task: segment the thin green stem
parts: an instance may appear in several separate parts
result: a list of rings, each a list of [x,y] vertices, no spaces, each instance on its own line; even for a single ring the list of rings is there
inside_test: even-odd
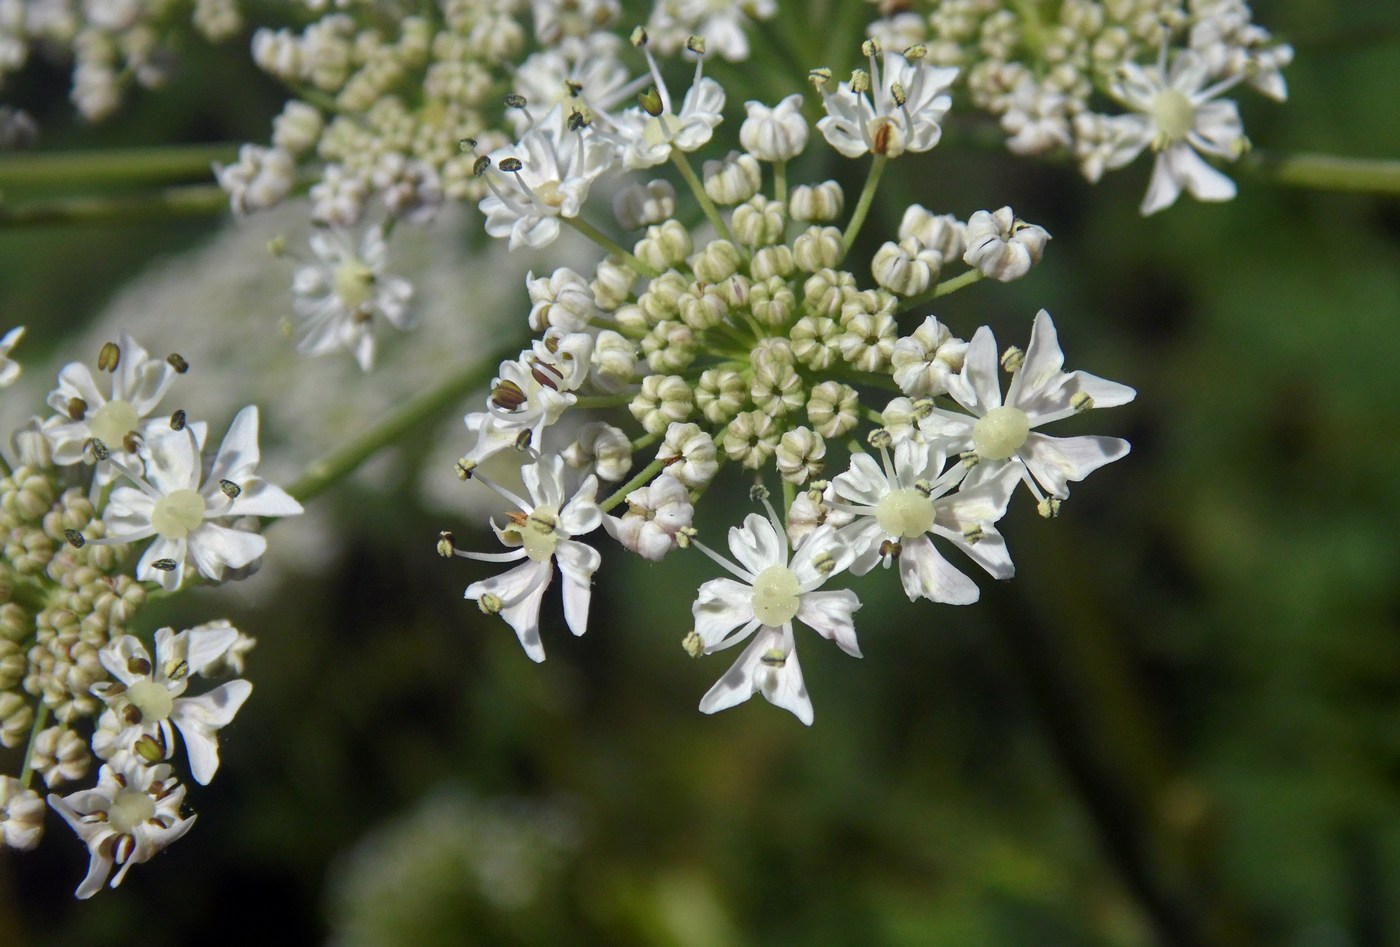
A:
[[[887,155],[875,154],[873,158],[866,181],[846,230],[843,236],[843,247],[849,252],[868,214],[881,177],[888,161]]]
[[[151,193],[109,197],[77,197],[30,201],[18,204],[0,204],[0,228],[52,224],[128,222],[214,215],[227,211],[229,197],[218,185],[189,185],[165,188]]]
[[[650,463],[640,472],[600,504],[600,509],[605,513],[609,512],[623,501],[630,492],[641,487],[661,472],[665,465],[665,461],[658,458]]]
[[[1365,159],[1319,154],[1281,154],[1255,150],[1238,163],[1241,169],[1261,179],[1277,185],[1332,191],[1357,192],[1400,195],[1400,160]]]
[[[445,411],[473,391],[489,384],[500,362],[517,354],[517,350],[511,350],[476,362],[469,368],[445,380],[440,386],[425,393],[338,450],[311,465],[287,490],[298,501],[306,502],[353,472],[377,452]]]
[[[624,393],[623,394],[588,396],[579,396],[573,406],[580,409],[596,409],[622,406],[631,402],[633,395]]]
[[[895,312],[902,314],[918,307],[934,299],[943,297],[980,281],[985,278],[980,270],[974,269],[965,272],[949,280],[936,283],[933,287],[918,295],[909,297],[901,301]]]
[[[782,485],[784,508],[784,518],[786,526],[786,517],[787,511],[790,511],[796,498],[796,485],[789,481],[783,480]]]
[[[212,176],[211,166],[215,162],[227,162],[236,160],[238,145],[230,143],[91,150],[64,152],[46,151],[0,155],[0,189],[105,184],[161,183],[168,184],[186,180],[209,180]]]
[[[22,787],[27,789],[31,780],[33,767],[32,758],[38,736],[46,726],[49,713],[49,706],[40,699],[31,729],[19,778]]]
[[[608,252],[621,258],[644,276],[652,277],[659,274],[596,227],[580,217],[560,217],[564,222]]]
[[[685,154],[677,148],[671,147],[671,159],[695,195],[707,218],[723,238],[737,245],[732,233],[707,193]]]
[[[780,160],[773,163],[775,201],[781,204],[786,204],[787,198],[787,161]]]
[[[631,441],[631,448],[634,453],[647,447],[659,440],[661,436],[659,433],[646,433]]]

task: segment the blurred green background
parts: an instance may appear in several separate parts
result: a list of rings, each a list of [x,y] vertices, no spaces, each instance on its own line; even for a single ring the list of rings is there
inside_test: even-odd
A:
[[[0,851],[0,942],[26,945],[238,943],[438,944],[497,943],[1056,945],[1400,945],[1400,371],[1400,204],[1394,199],[1280,189],[1241,171],[1239,199],[1223,207],[1183,202],[1150,220],[1138,217],[1147,159],[1091,188],[1072,170],[975,147],[966,111],[933,154],[896,161],[867,234],[892,232],[909,201],[961,215],[1006,204],[1054,234],[1044,264],[1023,282],[961,292],[936,312],[965,335],[990,322],[1002,344],[1022,343],[1038,307],[1054,314],[1070,365],[1136,386],[1138,401],[1080,426],[1130,438],[1133,454],[1080,485],[1056,522],[1018,505],[1004,527],[1019,573],[970,608],[908,604],[881,573],[850,583],[862,595],[860,663],[803,637],[802,659],[818,720],[810,730],[759,699],[709,719],[694,707],[729,659],[689,660],[679,646],[696,586],[712,572],[696,555],[654,565],[609,554],[598,576],[589,633],[576,641],[565,630],[555,595],[545,599],[546,664],[528,662],[508,628],[460,598],[487,567],[435,557],[436,531],[452,527],[463,546],[487,548],[478,524],[427,512],[409,489],[348,485],[323,498],[345,540],[327,571],[284,581],[273,599],[245,604],[195,591],[142,616],[181,627],[225,613],[260,641],[248,668],[257,690],[225,737],[220,778],[189,796],[200,822],[192,835],[87,904],[72,899],[87,854],[55,816],[37,852]],[[1384,158],[1400,154],[1400,10],[1380,5],[1281,0],[1255,3],[1255,19],[1298,47],[1286,105],[1241,95],[1246,129],[1260,149]],[[20,361],[34,365],[82,329],[147,261],[212,235],[220,221],[0,230],[0,326],[29,325]],[[182,82],[135,98],[106,126],[78,127],[69,116],[62,71],[32,70],[6,93],[34,110],[53,149],[196,141],[264,141],[281,97],[234,45],[187,49]],[[722,517],[712,505],[697,525],[713,544],[747,507],[738,492]],[[265,328],[286,313],[247,312]]]

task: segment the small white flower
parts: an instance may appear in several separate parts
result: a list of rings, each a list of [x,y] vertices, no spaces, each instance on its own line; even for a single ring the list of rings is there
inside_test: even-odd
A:
[[[251,692],[252,684],[245,680],[233,680],[197,697],[184,697],[191,675],[223,661],[229,649],[238,643],[240,633],[230,625],[201,627],[178,633],[167,627],[155,632],[155,662],[138,639],[126,634],[99,651],[100,662],[117,681],[94,684],[91,691],[109,706],[93,742],[95,752],[107,759],[124,750],[147,758],[147,752],[168,760],[174,752],[172,724],[182,737],[193,778],[202,785],[210,783],[219,766],[217,731],[230,723]]]
[[[48,801],[90,849],[90,863],[87,875],[76,891],[77,898],[88,899],[102,887],[114,865],[119,866],[109,885],[114,888],[120,884],[131,865],[146,861],[191,829],[196,817],[182,818],[181,809],[186,789],[174,779],[168,763],[148,767],[132,754],[123,754],[100,769],[97,787],[63,796],[49,794]]]
[[[968,469],[959,462],[945,471],[944,452],[907,439],[896,445],[893,465],[887,451],[881,450],[883,466],[867,453],[853,454],[849,469],[831,480],[829,503],[835,509],[858,517],[840,533],[857,553],[851,571],[860,576],[882,563],[887,569],[897,558],[901,582],[910,601],[922,598],[950,604],[969,604],[979,599],[979,587],[944,559],[931,540],[935,536],[953,543],[996,579],[1009,579],[1015,572],[1002,538],[992,525],[1003,516],[1018,475],[1014,469],[1004,469],[998,478],[954,493]]]
[[[949,452],[971,450],[978,461],[965,482],[965,488],[997,479],[1004,467],[1013,466],[1038,500],[1044,500],[1040,488],[1056,499],[1069,496],[1068,483],[1080,481],[1095,469],[1127,455],[1130,445],[1124,439],[1100,436],[1052,437],[1034,430],[1087,409],[1117,406],[1132,401],[1136,393],[1133,388],[1081,371],[1063,372],[1064,358],[1052,320],[1042,309],[1034,321],[1030,342],[1003,398],[997,374],[998,360],[995,340],[989,327],[980,327],[969,344],[962,372],[949,379],[949,393],[972,417],[933,407],[919,425],[927,436],[944,438]]]
[[[47,404],[59,414],[45,422],[42,431],[50,443],[54,464],[65,465],[94,461],[90,441],[98,440],[114,459],[129,463],[136,462],[135,448],[148,438],[168,429],[167,417],[151,417],[176,377],[178,372],[165,360],[153,358],[128,333],[122,332],[117,343],[118,360],[106,395],[87,366],[78,362],[69,363],[60,370],[57,387],[48,395]],[[111,482],[113,474],[109,468],[99,467],[97,472],[99,483]]]
[[[1042,227],[1017,219],[1010,207],[1003,207],[994,212],[982,210],[975,212],[968,222],[964,237],[966,247],[963,257],[965,263],[980,270],[984,275],[1002,282],[1008,282],[1026,275],[1032,266],[1040,261],[1050,236]]]
[[[561,267],[547,277],[535,277],[533,272],[527,273],[527,290],[531,305],[528,321],[532,331],[541,332],[552,326],[568,332],[579,332],[587,329],[592,320],[601,316],[588,281],[569,268]]]
[[[204,576],[219,582],[226,568],[244,568],[265,553],[266,539],[258,534],[218,524],[214,520],[246,516],[284,516],[300,514],[303,507],[285,491],[255,475],[259,460],[257,407],[249,405],[235,416],[207,474],[202,478],[201,437],[192,426],[151,438],[145,445],[146,477],[122,467],[122,471],[136,486],[118,486],[112,493],[104,515],[108,534],[100,543],[129,543],[155,536],[137,566],[137,579],[158,581],[168,591],[180,587],[188,561]]]
[[[659,560],[677,546],[677,535],[691,526],[694,511],[686,486],[669,473],[664,473],[648,485],[631,492],[626,497],[628,508],[622,517],[606,516],[603,522],[605,530],[627,549],[653,561]]]
[[[523,500],[480,475],[475,476],[520,509],[508,515],[509,523],[503,528],[492,522],[492,528],[504,546],[515,547],[508,553],[490,554],[452,550],[457,556],[487,562],[527,561],[499,576],[472,583],[465,591],[465,599],[478,602],[485,613],[500,614],[516,633],[528,657],[539,663],[546,658],[539,633],[539,610],[544,592],[552,580],[556,561],[563,576],[563,603],[566,623],[575,636],[584,634],[587,628],[592,577],[602,560],[597,550],[574,539],[597,528],[604,519],[596,500],[598,479],[590,475],[567,503],[563,481],[565,464],[559,456],[547,456],[521,470],[530,501]]]
[[[649,49],[642,45],[654,85],[652,91],[645,96],[647,107],[631,107],[612,118],[608,133],[619,153],[624,166],[631,170],[655,166],[669,160],[673,148],[686,152],[695,151],[707,143],[721,120],[726,93],[716,80],[703,77],[703,59],[697,59],[692,83],[677,112],[668,87]]]
[[[0,774],[0,846],[23,850],[33,849],[38,843],[43,831],[44,802],[35,791],[25,788],[15,777]]]
[[[236,214],[245,214],[274,206],[289,194],[295,182],[295,160],[291,154],[281,148],[268,148],[245,143],[239,150],[239,160],[231,165],[214,164],[213,169],[219,185],[229,194],[231,210]]]
[[[483,177],[491,193],[480,201],[480,211],[486,215],[486,232],[494,237],[509,237],[509,249],[525,246],[541,248],[553,242],[560,233],[559,217],[570,218],[577,216],[593,182],[612,165],[611,148],[588,127],[569,128],[569,115],[558,105],[525,132],[518,143],[502,147],[489,155],[490,164]]]
[[[765,499],[768,517],[748,514],[742,526],[729,529],[729,546],[733,562],[693,540],[695,545],[737,578],[712,579],[701,586],[692,610],[698,642],[706,655],[733,646],[753,635],[755,640],[702,699],[699,710],[709,714],[737,705],[760,691],[771,703],[793,712],[804,724],[812,724],[813,712],[795,652],[793,619],[800,620],[853,656],[860,657],[852,616],[861,603],[851,590],[818,591],[824,583],[850,565],[854,555],[829,524],[816,527],[789,556],[788,540],[772,507]]]
[[[676,192],[673,185],[663,178],[644,183],[634,183],[621,188],[615,195],[613,201],[613,212],[620,225],[627,230],[638,230],[644,227],[660,224],[674,215],[676,210]]]
[[[896,340],[891,356],[893,379],[903,392],[912,397],[938,396],[947,391],[949,378],[961,371],[968,343],[953,336],[951,330],[930,315],[912,334]]]
[[[691,35],[700,36],[705,42],[707,48],[730,62],[739,62],[749,58],[750,48],[747,32],[754,21],[769,20],[777,11],[777,0],[658,0],[653,6],[647,29],[660,49],[668,51],[679,49]]]
[[[1226,201],[1236,196],[1235,183],[1200,157],[1204,154],[1234,162],[1246,147],[1242,125],[1235,102],[1215,99],[1245,77],[1234,75],[1207,87],[1211,75],[1204,59],[1190,50],[1180,51],[1167,69],[1165,43],[1156,67],[1142,67],[1132,63],[1124,64],[1109,88],[1115,97],[1138,114],[1126,117],[1136,128],[1130,160],[1149,146],[1157,153],[1149,186],[1140,209],[1147,216],[1173,204],[1183,188],[1201,201]]]
[[[599,420],[583,425],[574,441],[561,453],[571,468],[586,473],[595,473],[600,479],[613,482],[620,481],[632,468],[632,448],[630,439],[623,430]]]
[[[0,387],[7,387],[14,383],[19,377],[21,372],[21,366],[9,357],[12,350],[24,335],[25,327],[21,326],[9,330],[0,340]]]
[[[809,132],[807,121],[801,112],[802,95],[794,94],[785,98],[772,108],[754,99],[746,102],[747,117],[741,126],[739,135],[741,145],[758,159],[771,162],[786,161],[798,155],[806,148]]]
[[[462,460],[468,463],[479,463],[499,452],[520,445],[522,437],[528,437],[527,443],[540,447],[544,430],[558,421],[564,412],[578,400],[572,390],[580,381],[573,372],[574,366],[561,366],[548,350],[538,347],[515,361],[502,362],[487,401],[486,411],[469,413],[464,419],[468,431],[476,436],[476,443]]]
[[[858,72],[851,82],[841,82],[834,94],[821,89],[827,115],[818,121],[818,128],[831,146],[845,156],[855,158],[868,153],[896,157],[906,151],[923,152],[932,149],[941,137],[941,120],[952,103],[948,90],[959,69],[930,66],[920,57],[910,60],[905,54],[887,51],[882,54],[883,68],[876,58],[878,44],[868,40],[869,73]]]
[[[300,320],[298,327],[298,351],[315,358],[342,348],[351,352],[363,370],[368,371],[374,366],[376,316],[399,329],[409,329],[412,321],[408,310],[413,288],[407,280],[386,274],[388,250],[380,226],[367,228],[357,249],[350,233],[334,230],[313,233],[310,242],[319,262],[300,267],[293,278],[294,308]]]

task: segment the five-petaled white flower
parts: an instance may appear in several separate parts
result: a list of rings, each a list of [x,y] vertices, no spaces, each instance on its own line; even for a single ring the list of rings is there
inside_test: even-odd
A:
[[[771,505],[765,498],[768,518],[749,513],[742,526],[729,529],[729,547],[736,563],[692,539],[693,544],[737,578],[712,579],[701,586],[692,609],[697,647],[707,654],[733,646],[753,635],[753,640],[736,662],[702,698],[699,709],[706,714],[732,707],[761,692],[768,701],[793,713],[807,726],[813,722],[813,711],[795,651],[793,620],[798,619],[854,657],[861,657],[852,618],[861,605],[851,590],[818,591],[826,581],[852,564],[853,553],[829,523],[816,527],[789,556],[788,539]]]
[[[1030,340],[1003,399],[999,381],[996,342],[989,327],[980,327],[969,344],[962,372],[949,379],[948,392],[971,416],[933,407],[919,425],[927,436],[943,438],[949,451],[968,450],[975,465],[964,483],[964,489],[996,479],[1006,465],[1014,465],[1037,500],[1044,500],[1040,487],[1055,499],[1069,496],[1068,483],[1080,481],[1094,470],[1129,453],[1129,442],[1119,438],[1092,435],[1060,438],[1039,433],[1034,429],[1086,410],[1125,404],[1135,398],[1135,389],[1082,371],[1063,372],[1064,358],[1052,320],[1044,309],[1035,318]]]
[[[474,412],[463,417],[466,428],[477,437],[474,447],[462,460],[471,463],[479,463],[503,450],[525,444],[540,448],[544,430],[558,421],[562,414],[578,400],[573,392],[587,377],[593,340],[586,333],[558,333],[550,329],[553,345],[539,344],[516,360],[501,363],[484,412]]]
[[[376,225],[366,230],[357,249],[350,233],[333,229],[312,234],[310,244],[319,261],[298,268],[293,279],[294,309],[301,321],[298,326],[298,351],[313,358],[344,348],[353,354],[363,371],[372,369],[375,351],[374,323],[379,316],[398,329],[409,329],[412,323],[409,307],[413,286],[405,279],[386,274],[388,252],[382,229]]]
[[[722,112],[726,99],[723,87],[713,79],[702,77],[703,58],[697,58],[692,84],[686,93],[678,111],[674,108],[672,96],[649,49],[643,41],[642,48],[655,86],[641,97],[643,106],[629,108],[607,120],[607,135],[617,150],[625,167],[632,170],[655,166],[669,160],[673,148],[685,152],[695,151],[707,143],[722,120]]]
[[[132,752],[148,760],[171,758],[174,748],[172,726],[181,733],[194,781],[207,786],[219,767],[217,731],[230,723],[253,689],[247,680],[231,680],[202,695],[185,698],[190,676],[221,661],[239,641],[239,632],[230,625],[200,627],[176,634],[168,627],[155,632],[155,662],[138,639],[126,634],[103,648],[98,655],[103,666],[117,681],[94,684],[91,691],[105,702],[109,709],[101,719],[93,743],[95,753],[106,759],[120,752]]]
[[[116,351],[109,390],[106,395],[88,367],[80,362],[69,363],[60,370],[57,387],[48,395],[47,404],[59,414],[46,420],[41,431],[49,441],[54,462],[62,466],[94,461],[98,455],[90,442],[99,441],[110,457],[129,462],[137,460],[135,451],[145,439],[167,429],[167,417],[151,417],[178,374],[168,361],[154,358],[126,332],[121,333],[116,347],[104,347],[103,360]],[[96,478],[99,485],[111,482],[112,468],[99,465]]]
[[[237,569],[249,565],[266,551],[266,540],[259,534],[218,524],[213,520],[246,516],[288,516],[302,513],[301,505],[279,487],[255,475],[260,456],[258,445],[258,409],[249,405],[235,416],[206,476],[201,463],[202,438],[193,425],[150,438],[142,452],[146,462],[145,477],[125,467],[119,468],[136,486],[120,486],[113,491],[103,517],[108,527],[104,543],[129,543],[155,536],[136,568],[138,579],[158,581],[165,589],[176,590],[183,580],[187,559],[205,576],[219,582],[226,567]]]
[[[841,82],[833,94],[819,84],[827,114],[816,124],[830,145],[844,156],[854,158],[870,153],[894,158],[905,152],[923,152],[932,149],[941,138],[940,122],[952,103],[948,90],[959,69],[930,66],[921,55],[913,55],[917,47],[903,53],[883,51],[883,69],[876,58],[879,47],[874,41],[866,41],[865,48],[870,60],[869,72],[857,71],[850,82]]]
[[[979,599],[979,587],[944,559],[931,540],[935,536],[951,542],[996,579],[1010,579],[1015,571],[1002,537],[992,525],[1003,516],[1019,473],[1007,466],[993,480],[955,492],[968,470],[959,462],[946,470],[943,451],[909,439],[896,444],[893,464],[887,450],[881,449],[882,464],[866,453],[853,454],[849,469],[833,479],[828,490],[831,508],[858,517],[839,534],[856,552],[851,571],[862,576],[882,562],[887,568],[897,559],[902,586],[911,602],[920,597],[949,604],[971,604]]]
[[[1164,43],[1158,64],[1149,68],[1125,63],[1109,87],[1115,97],[1137,113],[1117,119],[1121,129],[1132,129],[1131,146],[1113,155],[1108,167],[1123,166],[1149,146],[1157,153],[1149,186],[1140,210],[1146,216],[1174,204],[1183,187],[1200,201],[1225,201],[1234,197],[1237,189],[1232,181],[1205,161],[1201,153],[1234,162],[1246,147],[1241,121],[1234,101],[1216,101],[1216,97],[1245,78],[1241,73],[1207,86],[1211,76],[1206,61],[1192,50],[1180,51],[1167,69],[1167,50]]]
[[[90,863],[87,875],[76,891],[77,898],[88,899],[102,887],[114,865],[120,866],[110,882],[112,889],[120,884],[131,865],[144,862],[186,833],[194,824],[196,816],[182,817],[180,812],[186,789],[174,779],[169,764],[146,766],[135,755],[123,753],[101,767],[96,787],[63,796],[49,794],[48,801],[90,849]]]
[[[553,578],[555,562],[563,576],[563,602],[566,623],[575,636],[586,633],[592,578],[602,559],[595,549],[574,539],[599,527],[603,517],[596,500],[598,478],[590,475],[566,502],[563,459],[551,454],[522,469],[522,477],[531,500],[526,501],[480,475],[475,476],[518,507],[504,528],[492,523],[493,530],[504,545],[516,548],[507,553],[491,554],[452,550],[456,556],[487,562],[527,561],[499,576],[472,583],[465,591],[465,599],[475,601],[487,614],[499,614],[514,629],[527,655],[538,663],[546,657],[539,634],[539,612],[543,595]]]

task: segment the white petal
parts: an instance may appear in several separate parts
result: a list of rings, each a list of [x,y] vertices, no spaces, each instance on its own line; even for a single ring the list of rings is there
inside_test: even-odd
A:
[[[193,778],[202,785],[207,785],[216,773],[219,765],[217,731],[228,724],[251,693],[252,683],[242,679],[228,682],[205,694],[191,698],[182,698],[176,701],[170,719],[179,730],[184,742]]]
[[[742,527],[731,527],[728,536],[730,550],[739,565],[754,575],[773,565],[786,565],[785,541],[780,539],[768,519],[757,514],[751,513],[746,516]]]
[[[971,604],[978,600],[980,591],[974,582],[947,562],[935,548],[927,535],[906,540],[898,560],[901,579],[906,594],[912,602],[920,597],[948,604]]]
[[[1041,309],[1036,316],[1022,365],[1015,374],[1008,388],[1005,402],[1026,411],[1035,401],[1050,394],[1062,384],[1065,378],[1063,371],[1064,357],[1053,321],[1046,310]]]
[[[601,563],[601,556],[597,550],[587,544],[566,540],[557,543],[555,558],[563,577],[563,603],[566,622],[572,633],[577,636],[584,634],[587,628],[592,576]]]
[[[699,589],[692,610],[696,632],[704,643],[707,651],[716,650],[734,629],[755,620],[752,601],[753,588],[728,578],[719,578],[706,581]]]
[[[503,574],[471,584],[466,590],[465,599],[478,600],[486,594],[494,594],[502,600],[503,606],[500,615],[514,630],[528,656],[536,662],[542,662],[546,657],[539,634],[539,611],[543,595],[553,575],[552,561],[538,562],[526,561]]]
[[[1168,152],[1164,151],[1156,156],[1148,189],[1140,208],[1142,216],[1148,216],[1172,205],[1180,194],[1181,184],[1167,158]]]
[[[763,663],[762,659],[771,650],[783,650],[783,633],[776,629],[765,629],[750,644],[731,667],[712,687],[701,700],[699,710],[709,714],[732,707],[747,700],[756,692],[761,691],[770,702],[791,712],[807,726],[813,722],[813,713],[795,650],[789,652],[781,667],[773,668]]]
[[[990,410],[1003,404],[998,376],[999,362],[995,339],[989,326],[982,326],[977,331],[970,342],[965,356],[963,370],[958,374],[949,377],[949,393],[960,405],[980,417]]]
[[[221,580],[225,566],[237,569],[246,566],[265,553],[267,544],[263,536],[242,530],[230,528],[207,521],[190,534],[188,541],[189,553],[201,574],[216,581]]]
[[[236,414],[224,437],[209,473],[208,480],[216,483],[223,478],[238,482],[250,475],[260,460],[258,441],[259,415],[256,405],[245,407]]]
[[[1167,153],[1173,164],[1176,176],[1190,194],[1198,200],[1219,202],[1234,199],[1238,190],[1233,181],[1208,163],[1189,146],[1178,145],[1172,147]]]
[[[801,596],[797,619],[815,630],[824,637],[835,641],[842,650],[855,657],[862,657],[857,641],[852,616],[862,606],[856,594],[850,590],[808,592]]]
[[[224,516],[282,516],[299,515],[305,511],[299,502],[280,487],[259,478],[239,482],[241,493],[229,506]],[[210,483],[217,484],[218,480],[211,476]]]
[[[1129,442],[1119,438],[1093,435],[1061,438],[1031,432],[1019,454],[1040,486],[1054,496],[1062,498],[1069,495],[1067,483],[1080,481],[1090,473],[1102,466],[1125,456],[1130,450]]]

